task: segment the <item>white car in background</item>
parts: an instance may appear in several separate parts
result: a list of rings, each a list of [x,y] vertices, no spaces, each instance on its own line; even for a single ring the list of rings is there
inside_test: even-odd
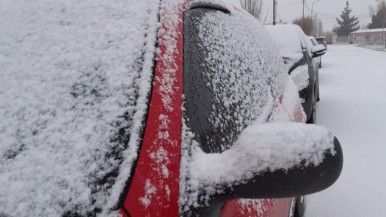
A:
[[[307,123],[316,123],[316,115],[315,106],[317,101],[319,101],[319,79],[318,72],[319,68],[315,66],[314,59],[321,56],[325,53],[325,47],[313,46],[308,37],[298,25],[288,24],[283,25],[265,26],[268,31],[276,43],[284,62],[285,68],[286,70],[297,86],[299,94],[302,99],[302,105],[307,117]]]

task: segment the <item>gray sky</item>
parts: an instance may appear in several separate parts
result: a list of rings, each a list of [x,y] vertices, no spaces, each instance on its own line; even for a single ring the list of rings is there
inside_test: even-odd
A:
[[[331,30],[337,23],[335,19],[336,17],[340,17],[340,15],[346,4],[346,0],[321,0],[314,3],[314,9],[318,14],[318,19],[322,20],[324,30]],[[282,19],[282,20],[286,22],[291,23],[295,18],[302,17],[303,11],[303,0],[278,0],[278,20]],[[369,6],[376,6],[377,3],[376,0],[349,0],[350,6],[352,10],[351,14],[359,17],[360,21],[360,25],[365,27],[371,21],[371,17],[369,11]],[[266,22],[268,23],[272,23],[272,10],[273,0],[263,0],[264,4],[264,14],[268,15]],[[315,0],[306,0],[305,13],[306,16],[311,14],[312,4]]]

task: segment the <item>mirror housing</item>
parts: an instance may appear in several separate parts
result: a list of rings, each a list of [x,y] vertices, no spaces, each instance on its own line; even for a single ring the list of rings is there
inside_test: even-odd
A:
[[[312,54],[312,58],[315,58],[321,56],[325,54],[327,49],[322,45],[317,45],[313,47],[312,46],[311,52]]]
[[[256,198],[256,192],[259,192],[259,198],[280,198],[295,197],[315,193],[324,190],[333,184],[339,178],[343,165],[343,153],[339,142],[337,138],[334,138],[334,149],[335,153],[334,155],[326,151],[324,161],[317,166],[313,165],[306,165],[304,162],[295,167],[288,170],[280,170],[272,172],[267,172],[255,177],[247,182],[233,187],[230,193],[232,193],[235,198]]]
[[[198,215],[211,216],[220,215],[222,205],[227,201],[240,198],[247,199],[279,198],[294,197],[314,193],[325,189],[332,185],[338,178],[343,166],[343,153],[339,141],[323,127],[299,123],[269,123],[250,126],[243,131],[231,149],[219,154],[206,154],[196,148],[193,152],[191,161],[193,172],[191,176],[197,189],[188,189],[188,192],[196,192],[189,202],[194,202],[187,208],[192,212]]]

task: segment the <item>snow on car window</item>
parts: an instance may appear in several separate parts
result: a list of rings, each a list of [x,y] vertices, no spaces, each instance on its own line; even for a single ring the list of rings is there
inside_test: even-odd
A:
[[[129,1],[77,0],[55,1],[2,0],[0,4],[0,163],[0,216],[91,216],[115,205],[131,171],[131,164],[136,157],[138,138],[142,122],[147,106],[147,96],[149,92],[158,22],[157,18],[159,6],[159,0]]]
[[[186,85],[200,82],[209,93],[208,96],[201,95],[195,96],[195,86],[185,91],[185,95],[187,103],[191,101],[198,110],[204,109],[211,111],[206,120],[211,125],[207,135],[200,135],[207,152],[220,152],[226,150],[245,126],[259,118],[265,121],[273,106],[273,102],[283,91],[283,81],[281,76],[283,71],[280,57],[272,49],[272,43],[267,36],[266,32],[261,32],[258,27],[251,28],[252,24],[239,26],[235,32],[232,28],[240,24],[242,19],[235,19],[244,14],[238,13],[232,16],[219,11],[203,12],[192,12],[190,18],[193,24],[188,35],[193,33],[191,45],[199,51],[185,52],[193,58],[186,58],[185,64],[199,65],[199,67],[185,70],[185,74],[202,74],[202,80],[194,79],[185,81]],[[203,99],[207,99],[211,102],[204,108],[200,109]],[[187,105],[185,110],[192,110],[191,106]],[[259,39],[261,43],[252,42]],[[192,101],[190,97],[198,97]],[[252,22],[248,19],[244,20]]]
[[[312,46],[316,46],[319,45],[315,38],[311,36],[309,36],[310,40],[312,44]]]
[[[296,67],[291,73],[290,75],[297,87],[298,91],[300,91],[309,86],[310,80],[310,78],[308,72],[308,65],[303,65]]]
[[[185,42],[193,47],[185,47],[185,68],[184,73],[185,85],[191,85],[184,90],[185,98],[185,108],[186,112],[184,142],[182,180],[189,180],[186,186],[183,184],[181,188],[188,192],[196,192],[191,194],[182,192],[183,210],[187,211],[189,206],[199,206],[198,201],[198,184],[195,178],[189,179],[193,168],[190,168],[189,153],[194,152],[195,144],[208,153],[217,153],[222,152],[230,148],[243,129],[255,122],[261,123],[268,120],[269,116],[283,91],[287,76],[279,53],[269,35],[259,23],[252,17],[241,11],[234,9],[228,14],[221,11],[193,9],[186,17],[185,23],[186,33]],[[199,117],[204,124],[195,123]],[[200,131],[205,124],[205,132]],[[209,188],[207,194],[213,194]]]

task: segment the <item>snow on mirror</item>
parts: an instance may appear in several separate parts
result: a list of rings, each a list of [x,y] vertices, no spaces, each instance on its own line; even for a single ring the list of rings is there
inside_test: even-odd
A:
[[[324,55],[326,51],[326,48],[322,45],[318,45],[313,47],[312,47],[311,51],[313,56],[313,58]]]
[[[190,166],[191,172],[191,180],[195,180],[190,184],[191,190],[196,189],[208,198],[215,198],[216,202],[239,198],[277,198],[297,196],[318,192],[332,185],[338,178],[342,168],[342,151],[338,141],[331,133],[321,126],[298,123],[267,123],[252,125],[243,130],[239,137],[230,149],[221,153],[208,154],[203,152],[197,143],[192,149]],[[211,201],[206,201],[206,204],[211,204]]]

